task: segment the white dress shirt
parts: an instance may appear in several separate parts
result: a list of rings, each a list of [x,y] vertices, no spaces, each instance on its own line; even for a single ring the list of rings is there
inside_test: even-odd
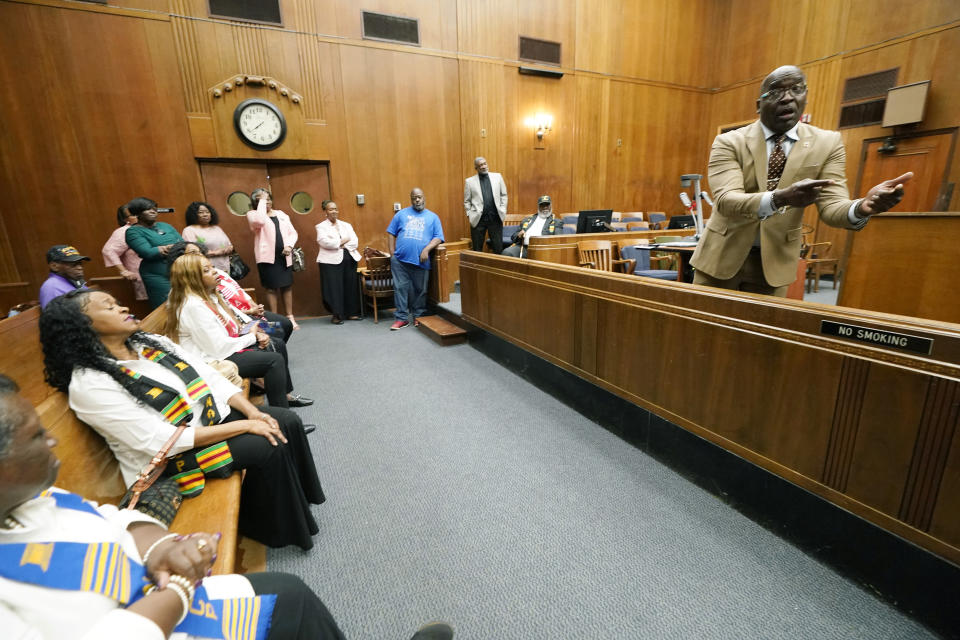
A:
[[[131,485],[140,471],[174,433],[175,427],[165,420],[159,412],[139,402],[114,379],[104,372],[78,367],[73,373],[68,390],[70,406],[79,419],[91,426],[104,437],[119,463],[126,486]],[[193,367],[211,389],[221,418],[225,418],[230,412],[228,401],[231,396],[242,391],[197,357],[177,348],[172,342],[160,336],[152,336],[164,344],[165,350],[174,352]],[[189,399],[185,383],[176,374],[160,364],[142,358],[135,360],[120,360],[118,364],[166,385],[180,393],[185,399]],[[201,428],[201,408],[198,402],[192,402],[193,415],[188,427],[170,450],[171,455],[194,448],[195,428]]]
[[[222,360],[241,350],[249,348],[256,344],[256,335],[252,332],[232,338],[223,323],[233,320],[227,316],[219,304],[211,303],[216,311],[212,310],[199,296],[189,295],[185,300],[179,315],[178,342],[185,350],[198,355],[205,361]],[[233,309],[243,323],[249,319],[237,310]]]
[[[529,241],[531,237],[541,236],[543,228],[546,223],[552,216],[552,214],[545,216],[541,216],[538,214],[536,218],[524,233],[523,242],[525,246],[529,245]]]
[[[116,601],[98,593],[49,588],[0,578],[0,632],[5,640],[49,640],[69,638],[84,640],[122,639],[161,640],[165,638],[161,629],[152,621],[138,614],[122,609]],[[157,522],[148,516],[136,510],[119,510],[111,505],[94,505],[103,518],[83,511],[58,507],[51,497],[38,497],[13,510],[14,517],[25,526],[13,529],[0,529],[0,543],[61,542],[118,543],[129,557],[141,562],[140,554],[127,527],[134,522]],[[243,576],[232,574],[203,579],[203,584],[211,598],[219,599],[255,596],[252,586]],[[183,633],[173,633],[170,638],[181,640],[191,637]]]

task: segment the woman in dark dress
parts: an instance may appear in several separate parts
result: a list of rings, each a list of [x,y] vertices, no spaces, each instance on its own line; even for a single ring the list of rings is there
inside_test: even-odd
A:
[[[156,202],[148,198],[140,197],[132,200],[126,205],[130,214],[137,217],[138,223],[127,228],[125,238],[127,244],[141,259],[139,271],[146,290],[151,309],[158,307],[165,302],[170,288],[165,257],[170,245],[181,242],[182,238],[175,228],[169,224],[157,221]]]
[[[323,304],[332,315],[332,324],[342,324],[344,319],[359,320],[359,295],[357,281],[357,264],[361,258],[358,250],[358,238],[350,224],[338,219],[338,208],[335,202],[327,200],[321,204],[327,219],[316,225],[318,248],[318,262],[321,278]]]
[[[276,313],[278,308],[278,292],[282,295],[283,303],[287,317],[291,320],[294,330],[299,329],[293,313],[293,303],[292,288],[293,281],[292,262],[292,250],[296,245],[298,234],[287,215],[282,211],[273,209],[272,195],[264,188],[257,188],[250,195],[257,208],[247,213],[247,221],[254,234],[254,253],[262,286],[266,289],[268,306],[272,312]]]

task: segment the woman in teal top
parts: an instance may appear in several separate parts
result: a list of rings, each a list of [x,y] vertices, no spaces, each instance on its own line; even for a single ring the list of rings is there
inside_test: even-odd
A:
[[[156,202],[147,198],[141,197],[132,200],[126,205],[130,213],[138,218],[138,223],[127,228],[125,239],[128,246],[142,258],[139,271],[146,290],[151,308],[156,308],[165,302],[170,289],[170,285],[165,257],[171,245],[182,241],[182,237],[172,225],[162,222],[157,222]]]

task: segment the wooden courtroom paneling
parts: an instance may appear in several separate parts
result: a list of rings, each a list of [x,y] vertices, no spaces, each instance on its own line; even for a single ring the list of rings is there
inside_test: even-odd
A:
[[[0,71],[6,89],[0,97],[0,109],[4,114],[4,140],[0,152],[7,206],[2,212],[21,277],[31,284],[28,299],[34,298],[48,271],[44,253],[53,244],[68,242],[93,259],[84,265],[87,277],[115,275],[115,270],[104,268],[99,250],[116,226],[115,207],[142,194],[181,211],[185,205],[200,194],[199,174],[192,156],[174,44],[165,15],[138,17],[5,2],[0,3],[0,19],[4,32]]]
[[[528,260],[522,261],[469,251],[461,255],[461,292],[465,319],[653,412],[810,491],[953,562],[960,560],[960,517],[955,498],[943,495],[957,483],[960,361],[960,325],[928,321],[601,272]],[[868,345],[819,333],[822,319],[933,338],[932,355],[920,356],[892,348]],[[550,308],[552,331],[542,331],[542,308]]]
[[[957,294],[957,284],[960,279],[960,263],[957,259],[957,248],[960,244],[960,213],[931,213],[901,214],[890,212],[876,217],[862,230],[853,235],[845,279],[841,284],[838,305],[955,322],[960,322],[960,298]]]

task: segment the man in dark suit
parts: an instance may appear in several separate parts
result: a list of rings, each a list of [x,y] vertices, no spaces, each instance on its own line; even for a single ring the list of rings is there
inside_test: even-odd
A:
[[[782,296],[795,279],[801,244],[801,226],[804,207],[816,203],[821,220],[832,226],[856,230],[863,227],[871,215],[887,211],[902,199],[904,185],[914,174],[908,173],[876,185],[860,200],[850,200],[845,177],[845,152],[840,134],[800,123],[807,97],[806,77],[796,66],[783,66],[773,71],[763,82],[757,104],[759,120],[745,127],[716,136],[711,152],[707,174],[717,204],[690,263],[697,269],[693,283],[716,287]]]

